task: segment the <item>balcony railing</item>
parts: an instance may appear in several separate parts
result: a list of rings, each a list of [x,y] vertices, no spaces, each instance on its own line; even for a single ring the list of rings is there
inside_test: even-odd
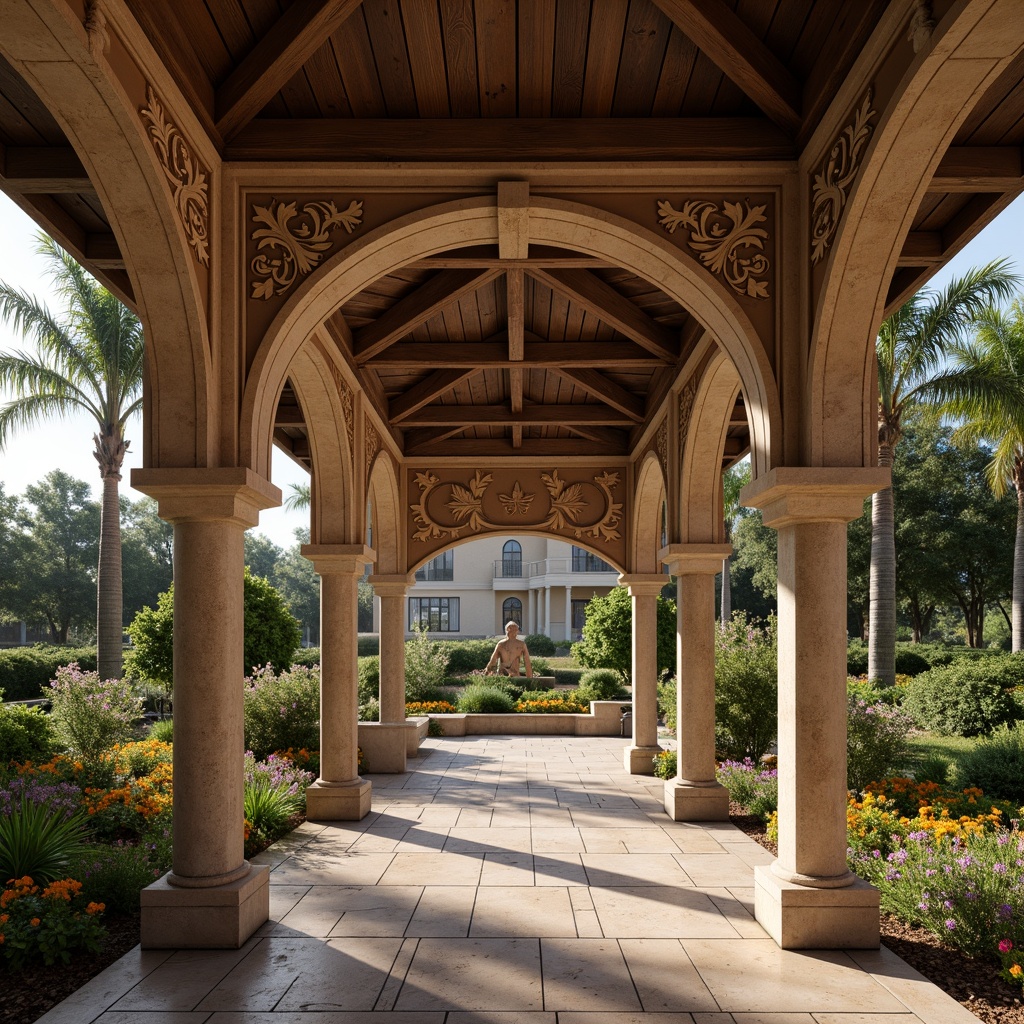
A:
[[[494,579],[530,578],[548,575],[557,575],[607,573],[618,573],[615,568],[595,556],[583,559],[576,556],[551,558],[528,562],[504,559],[494,561]]]

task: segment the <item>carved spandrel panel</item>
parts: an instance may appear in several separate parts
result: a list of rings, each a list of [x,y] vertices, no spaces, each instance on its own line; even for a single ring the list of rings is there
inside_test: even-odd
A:
[[[407,532],[410,564],[416,564],[456,542],[497,533],[538,533],[580,544],[600,554],[614,564],[625,565],[627,537],[627,517],[624,475],[623,469],[510,467],[506,469],[473,470],[460,468],[408,470]]]

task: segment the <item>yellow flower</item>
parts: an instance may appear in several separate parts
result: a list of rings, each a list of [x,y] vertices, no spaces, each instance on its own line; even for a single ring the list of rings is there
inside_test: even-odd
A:
[[[1015,963],[1010,967],[1009,972],[1013,977],[1020,977],[1024,972],[1020,964]]]
[[[90,902],[85,909],[85,913],[90,916],[105,912],[105,904],[100,902]]]

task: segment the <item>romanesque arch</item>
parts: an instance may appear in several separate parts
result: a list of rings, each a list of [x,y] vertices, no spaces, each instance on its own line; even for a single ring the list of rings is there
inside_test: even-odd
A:
[[[396,220],[344,248],[299,288],[268,329],[251,368],[242,403],[241,455],[243,463],[263,474],[269,463],[274,407],[293,352],[332,312],[379,277],[411,261],[449,249],[498,242],[497,200],[491,195],[434,206]],[[779,444],[781,415],[778,394],[768,357],[751,323],[727,289],[667,240],[623,218],[576,203],[536,197],[529,202],[530,243],[566,248],[606,259],[654,283],[688,310],[712,333],[736,365],[747,396],[755,473],[765,472],[776,460],[773,445]]]
[[[895,89],[892,105],[881,111],[835,237],[813,323],[803,435],[804,461],[813,466],[871,466],[877,462],[875,338],[898,257],[927,186],[955,133],[988,88],[1024,45],[1024,22],[1013,0],[960,0],[939,22]],[[863,101],[849,87],[844,98],[850,108]]]
[[[377,557],[375,572],[379,574],[399,574],[405,571],[405,549],[400,487],[394,464],[390,456],[383,452],[378,452],[369,470],[368,496],[372,517],[373,546]]]
[[[666,498],[666,485],[661,465],[656,453],[650,451],[637,468],[634,498],[634,512],[632,520],[631,553],[631,572],[636,573],[657,573],[662,570],[658,557],[661,546],[663,508]]]

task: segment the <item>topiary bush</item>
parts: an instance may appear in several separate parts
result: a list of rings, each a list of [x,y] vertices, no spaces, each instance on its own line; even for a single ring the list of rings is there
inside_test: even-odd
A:
[[[531,656],[546,656],[550,657],[555,656],[557,648],[553,640],[545,634],[539,633],[535,633],[526,635],[523,639]]]
[[[621,685],[621,676],[616,672],[610,669],[591,669],[584,673],[580,680],[578,691],[579,699],[585,703],[601,700],[615,700],[621,698],[626,694]]]
[[[310,667],[319,666],[321,658],[320,647],[310,647],[306,648],[301,648],[292,656],[292,665],[298,665],[304,667]]]
[[[567,668],[555,668],[548,674],[553,676],[557,686],[567,686],[578,687],[581,678],[585,670],[581,669]]]
[[[508,693],[494,685],[482,684],[474,684],[465,688],[457,703],[458,711],[462,713],[509,713],[514,712],[516,702]]]
[[[245,681],[243,700],[245,746],[260,760],[274,752],[292,749],[319,749],[320,677],[319,670],[296,666],[278,674],[269,665],[255,670]]]
[[[29,708],[22,705],[0,705],[0,769],[12,762],[22,763],[26,761],[47,762],[56,750],[57,740],[50,717],[43,713],[40,708]]]
[[[984,734],[1016,717],[1016,704],[1008,693],[997,683],[974,671],[974,666],[967,663],[955,663],[942,668],[934,668],[917,676],[904,687],[903,708],[920,727],[946,735],[975,736]]]
[[[1003,724],[988,737],[982,739],[972,748],[957,757],[950,769],[951,783],[957,788],[976,787],[982,789],[986,796],[1011,801],[1018,806],[1024,804],[1024,723],[1017,723],[1012,727]]]
[[[493,640],[465,640],[448,642],[448,674],[452,676],[462,675],[485,668],[493,652],[495,644],[498,642],[497,638]]]
[[[0,688],[6,701],[34,700],[49,696],[47,689],[58,668],[76,662],[83,671],[94,671],[96,667],[96,647],[77,648],[41,645],[31,647],[23,647],[0,651]]]

